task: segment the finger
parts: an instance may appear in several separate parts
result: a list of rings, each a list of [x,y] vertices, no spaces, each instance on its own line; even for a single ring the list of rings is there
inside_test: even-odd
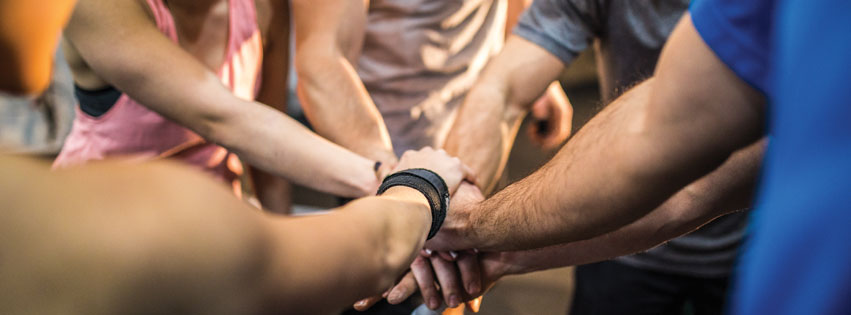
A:
[[[430,259],[436,276],[439,282],[444,299],[449,307],[454,308],[461,304],[463,290],[458,274],[457,268],[454,262],[450,262],[436,257]]]
[[[437,253],[439,257],[447,261],[455,261],[458,256],[457,252],[451,251],[438,251]]]
[[[461,167],[463,175],[464,180],[472,184],[477,184],[477,180],[476,175],[473,169],[464,164],[461,164]]]
[[[430,257],[432,256],[433,252],[431,249],[430,249],[425,248],[420,251],[421,256]]]
[[[389,292],[387,296],[387,300],[389,304],[398,304],[403,302],[417,291],[417,283],[415,278],[413,272],[408,272]]]
[[[428,307],[433,310],[439,308],[441,299],[435,284],[433,272],[429,259],[421,256],[418,256],[411,265],[411,270],[425,302]]]
[[[533,105],[531,111],[532,117],[536,119],[545,119],[549,117],[551,108],[548,97],[544,96],[537,99]]]
[[[479,296],[481,289],[481,273],[478,255],[472,254],[463,254],[457,259],[457,263],[461,277],[462,282],[467,293],[471,297]]]
[[[356,302],[353,306],[354,309],[358,311],[363,311],[367,310],[382,299],[382,297],[380,296],[372,296],[374,297],[367,298]]]

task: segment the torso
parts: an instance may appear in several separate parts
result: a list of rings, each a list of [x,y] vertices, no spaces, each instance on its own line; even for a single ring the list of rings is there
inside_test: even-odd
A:
[[[228,5],[228,0],[206,0],[215,3],[210,4],[205,14],[200,14],[185,4],[199,2],[192,0],[171,0],[165,1],[175,21],[180,47],[201,62],[209,69],[214,72],[218,71],[224,61],[227,47],[229,18]],[[63,40],[63,47],[66,59],[73,73],[75,84],[85,89],[96,90],[109,86],[109,83],[96,74],[86,63],[75,48],[69,44],[67,40]],[[254,0],[257,11],[258,26],[261,33],[261,38],[265,39],[270,30],[271,20],[271,1],[281,1],[279,0]],[[144,8],[151,23],[151,27],[156,27],[156,22],[152,12],[144,0],[123,0],[127,1],[135,1]]]
[[[396,151],[400,154],[408,149],[418,149],[424,146],[439,147],[451,124],[452,114],[468,91],[487,61],[502,48],[508,3],[504,0],[370,0],[368,20],[362,52],[358,64],[358,73],[385,121]]]

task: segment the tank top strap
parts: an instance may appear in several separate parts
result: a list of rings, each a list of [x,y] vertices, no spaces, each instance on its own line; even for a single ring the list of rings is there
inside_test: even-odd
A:
[[[147,3],[155,19],[156,24],[159,30],[173,41],[177,43],[178,42],[177,31],[173,17],[168,8],[162,0],[146,0]]]

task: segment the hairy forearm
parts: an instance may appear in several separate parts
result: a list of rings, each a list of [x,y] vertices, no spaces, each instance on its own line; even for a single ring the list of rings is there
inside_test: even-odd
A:
[[[336,211],[327,214],[290,219],[278,219],[270,225],[273,240],[272,259],[269,265],[269,293],[280,296],[282,309],[295,313],[319,313],[339,310],[359,298],[376,294],[388,288],[411,263],[422,247],[432,218],[426,201],[421,193],[407,187],[394,187],[379,197],[371,197],[357,200]]]
[[[394,163],[396,159],[388,132],[380,113],[372,101],[351,63],[341,54],[324,55],[309,47],[301,48],[297,57],[299,80],[298,89],[306,115],[317,133],[330,140],[363,156],[388,163]]]
[[[656,209],[642,218],[615,231],[590,239],[533,250],[502,253],[501,258],[505,264],[510,265],[509,273],[516,274],[567,266],[591,263],[646,250],[674,238],[692,231],[722,215],[747,208],[751,205],[766,141],[762,140],[734,154],[718,169],[681,190]]]
[[[505,250],[540,247],[586,239],[607,233],[638,219],[657,207],[682,187],[718,166],[727,158],[725,151],[737,147],[746,137],[738,138],[732,137],[729,142],[714,142],[715,148],[694,148],[690,137],[718,137],[696,126],[716,123],[701,120],[715,118],[718,112],[706,113],[695,113],[691,116],[670,116],[669,112],[662,115],[650,102],[654,84],[649,80],[621,97],[596,117],[567,144],[552,161],[527,178],[509,187],[470,212],[468,232],[473,246],[482,249]],[[755,127],[744,134],[755,135]]]

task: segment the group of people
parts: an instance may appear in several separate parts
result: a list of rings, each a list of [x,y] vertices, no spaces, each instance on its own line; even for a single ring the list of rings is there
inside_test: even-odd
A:
[[[624,0],[339,1],[323,0],[75,0],[29,1],[0,0],[0,88],[9,93],[36,94],[46,86],[59,42],[73,74],[78,110],[72,129],[52,168],[25,156],[3,156],[0,225],[0,313],[145,313],[329,313],[353,305],[362,311],[381,299],[397,305],[419,290],[428,308],[455,307],[478,297],[504,275],[636,256],[579,267],[572,314],[679,313],[687,302],[697,314],[830,314],[851,312],[847,288],[851,280],[848,206],[851,202],[851,133],[842,76],[851,66],[851,40],[837,33],[851,27],[851,3],[838,1]],[[493,194],[522,120],[529,112],[548,123],[533,124],[538,142],[554,147],[569,135],[572,109],[556,79],[580,52],[593,45],[597,53],[602,99],[609,103],[539,170]],[[355,200],[323,215],[295,217],[273,214],[288,209],[287,181]],[[298,76],[298,93],[312,130],[285,115],[291,51]],[[732,261],[738,255],[730,301],[724,302]],[[737,255],[746,218],[750,227],[743,250]],[[258,200],[261,211],[238,198]]]

